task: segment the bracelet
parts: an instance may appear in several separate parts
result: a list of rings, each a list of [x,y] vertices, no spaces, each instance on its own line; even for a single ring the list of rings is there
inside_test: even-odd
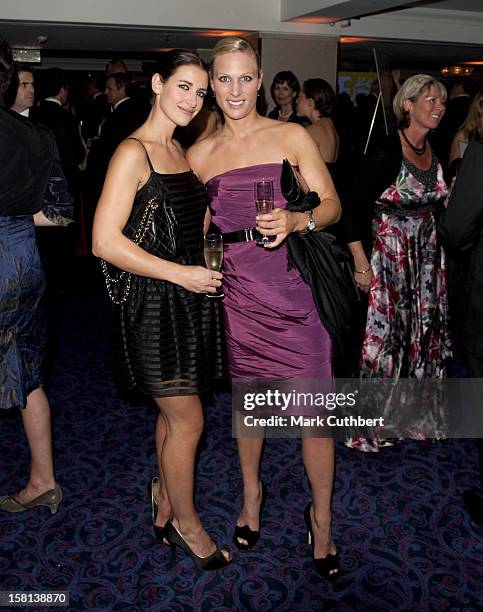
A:
[[[356,270],[355,268],[354,272],[360,274],[366,274],[371,270],[371,266],[370,265],[367,269],[363,270]]]

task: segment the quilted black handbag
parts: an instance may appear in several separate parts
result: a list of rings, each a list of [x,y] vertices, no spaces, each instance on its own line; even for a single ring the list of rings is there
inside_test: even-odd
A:
[[[146,251],[159,257],[171,261],[175,259],[181,254],[186,254],[181,228],[168,197],[167,190],[156,175],[160,196],[153,198],[146,202],[140,202],[134,206],[123,232],[124,235]],[[109,297],[114,304],[122,304],[126,301],[130,293],[132,273],[120,270],[115,266],[101,259],[101,267],[104,276]]]

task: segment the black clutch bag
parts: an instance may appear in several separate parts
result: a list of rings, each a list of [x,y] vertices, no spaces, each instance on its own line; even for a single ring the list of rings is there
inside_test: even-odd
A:
[[[291,164],[287,159],[283,159],[282,166],[282,170],[280,180],[281,193],[290,205],[297,206],[294,210],[301,211],[306,211],[316,207],[321,202],[316,192],[310,191],[303,177]],[[287,210],[292,210],[288,205]]]
[[[283,159],[281,176],[280,181],[281,193],[288,202],[299,202],[304,199],[305,195],[309,192],[308,186],[303,178],[300,174],[291,164],[287,159]]]

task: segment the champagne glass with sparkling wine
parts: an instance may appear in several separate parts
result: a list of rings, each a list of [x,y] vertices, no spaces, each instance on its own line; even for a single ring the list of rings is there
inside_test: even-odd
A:
[[[216,271],[220,271],[223,260],[223,240],[221,234],[212,233],[205,236],[204,241],[204,257],[207,268]],[[216,289],[215,293],[207,293],[206,296],[210,298],[220,298],[224,297],[224,293],[220,287]]]
[[[255,201],[256,203],[257,214],[266,214],[272,212],[274,205],[274,200],[273,181],[269,179],[263,179],[254,182]],[[263,245],[276,240],[276,236],[264,236],[261,238],[256,238],[256,244]]]

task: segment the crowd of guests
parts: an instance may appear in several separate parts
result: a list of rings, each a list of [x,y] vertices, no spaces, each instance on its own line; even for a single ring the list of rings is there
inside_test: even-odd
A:
[[[21,163],[36,167],[29,156],[44,158],[27,199],[19,186],[14,164],[2,183],[1,238],[11,250],[12,232],[24,232],[22,259],[37,258],[32,223],[64,223],[71,192],[78,221],[93,223],[92,249],[102,259],[116,328],[116,378],[124,388],[138,390],[153,399],[159,412],[155,434],[159,471],[150,486],[154,534],[160,542],[184,549],[202,571],[223,568],[233,560],[228,550],[218,547],[204,529],[193,502],[195,458],[204,420],[199,396],[228,371],[230,379],[331,379],[334,374],[331,337],[319,318],[312,292],[296,266],[287,269],[289,236],[331,230],[352,255],[354,282],[360,292],[360,356],[356,376],[375,378],[444,378],[451,353],[446,259],[461,251],[467,254],[462,338],[471,377],[483,377],[482,310],[483,204],[481,194],[482,131],[481,92],[472,100],[459,82],[449,92],[434,76],[413,75],[401,84],[392,102],[398,128],[389,135],[377,124],[366,155],[362,155],[373,99],[354,105],[336,94],[326,80],[315,78],[300,84],[291,70],[277,73],[270,89],[275,108],[265,118],[256,108],[263,77],[258,52],[244,39],[230,36],[215,45],[209,69],[195,52],[184,50],[165,51],[152,76],[149,97],[144,90],[131,93],[132,78],[121,60],[109,62],[104,80],[92,78],[87,85],[88,100],[83,109],[68,109],[69,83],[60,69],[44,75],[45,98],[35,108],[33,72],[19,65],[14,78],[8,46],[2,39],[1,86],[7,97],[0,118],[16,140]],[[6,381],[12,366],[23,373],[0,398],[2,408],[21,407],[32,456],[32,475],[22,491],[0,498],[0,508],[15,513],[43,504],[55,512],[63,496],[53,474],[49,409],[40,373],[43,352],[31,329],[43,329],[43,278],[40,268],[28,285],[17,284],[15,321],[0,310],[2,328],[14,329],[25,345],[12,355],[10,335],[0,335],[0,369]],[[302,436],[302,457],[313,497],[304,514],[315,569],[323,579],[337,580],[341,565],[330,527],[334,468],[334,442],[330,438]],[[260,479],[263,437],[237,437],[243,484],[241,509],[234,526],[233,542],[240,551],[252,549],[260,538],[263,502],[269,488]],[[308,188],[302,211],[290,210],[279,183],[284,158],[297,170]],[[203,237],[211,228],[222,234],[225,245],[223,271],[209,270],[203,262]],[[261,179],[273,181],[275,208],[255,215],[254,201],[245,194]],[[481,498],[475,493],[465,495],[472,518],[481,523]],[[384,440],[355,438],[347,443],[361,450],[378,450]],[[42,411],[41,424],[29,424],[29,413]],[[207,299],[223,284],[224,300]],[[38,150],[17,144],[38,139]],[[449,179],[458,159],[461,166],[455,181]],[[31,346],[38,348],[33,369]],[[358,115],[362,128],[351,130]],[[2,282],[2,296],[12,287]],[[255,241],[268,236],[260,248]]]

